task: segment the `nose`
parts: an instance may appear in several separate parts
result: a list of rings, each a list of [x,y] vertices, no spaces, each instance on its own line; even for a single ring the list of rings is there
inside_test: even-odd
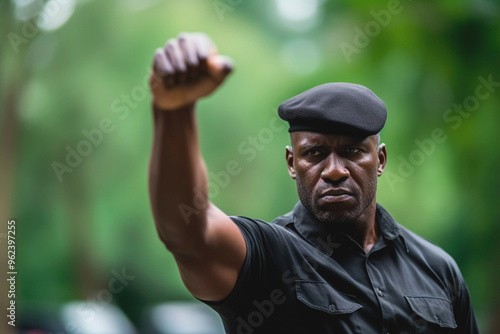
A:
[[[324,160],[325,164],[322,172],[321,173],[321,178],[335,182],[341,181],[345,179],[350,177],[350,172],[346,167],[344,161],[332,153],[328,158]]]

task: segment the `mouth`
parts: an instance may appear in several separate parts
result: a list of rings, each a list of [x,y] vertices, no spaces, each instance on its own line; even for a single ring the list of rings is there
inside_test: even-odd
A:
[[[325,204],[330,203],[338,203],[347,201],[353,199],[352,191],[351,193],[348,189],[340,188],[331,188],[333,189],[328,189],[328,190],[321,193],[319,197],[319,201],[325,203]]]

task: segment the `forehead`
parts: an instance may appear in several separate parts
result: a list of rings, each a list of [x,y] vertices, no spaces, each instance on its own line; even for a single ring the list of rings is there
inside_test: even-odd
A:
[[[377,141],[376,136],[360,137],[341,134],[334,134],[303,131],[290,132],[292,146],[308,146],[315,145],[336,146],[357,144],[360,145],[368,145],[375,141]]]

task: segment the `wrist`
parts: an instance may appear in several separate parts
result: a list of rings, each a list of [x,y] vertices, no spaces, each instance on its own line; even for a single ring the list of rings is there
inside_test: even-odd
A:
[[[178,127],[182,127],[188,124],[190,128],[196,121],[195,105],[194,103],[170,109],[158,107],[153,101],[152,105],[153,115],[153,120],[155,125],[166,124],[170,125],[174,124]]]
[[[153,99],[152,104],[152,108],[154,112],[163,112],[167,113],[178,112],[184,112],[192,110],[194,110],[195,106],[195,102],[179,106],[167,107],[159,106]]]

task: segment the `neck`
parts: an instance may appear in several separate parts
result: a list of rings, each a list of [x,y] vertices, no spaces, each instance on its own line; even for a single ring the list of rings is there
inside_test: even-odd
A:
[[[378,226],[376,222],[376,200],[374,199],[373,201],[355,221],[351,224],[349,224],[349,228],[345,232],[358,243],[362,247],[366,254],[368,254],[379,239],[379,230]]]

